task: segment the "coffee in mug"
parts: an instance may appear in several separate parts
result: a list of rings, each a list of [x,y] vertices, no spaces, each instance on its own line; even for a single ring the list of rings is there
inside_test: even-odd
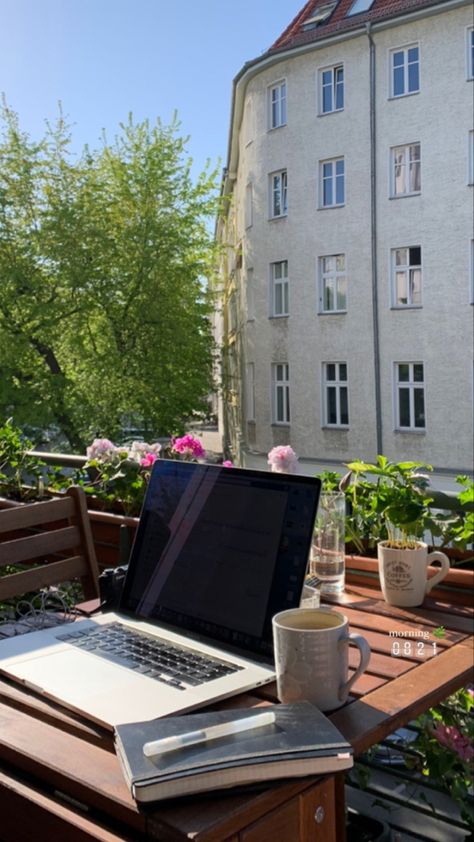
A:
[[[273,631],[278,697],[281,702],[290,703],[296,701],[307,700],[323,711],[333,710],[344,704],[354,683],[367,668],[370,658],[370,646],[362,636],[349,632],[348,618],[339,611],[324,607],[320,608],[299,608],[280,612],[273,617]],[[360,663],[352,677],[348,679],[348,654],[349,642],[355,643],[360,652]]]

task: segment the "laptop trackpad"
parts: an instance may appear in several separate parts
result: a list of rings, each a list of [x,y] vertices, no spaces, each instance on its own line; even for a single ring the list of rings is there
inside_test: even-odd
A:
[[[67,704],[83,704],[106,693],[109,700],[113,700],[116,693],[129,693],[134,681],[142,679],[142,676],[134,675],[132,671],[121,669],[116,665],[68,647],[67,650],[59,651],[16,665],[9,665],[7,673],[18,676],[26,685],[38,692],[61,699]]]

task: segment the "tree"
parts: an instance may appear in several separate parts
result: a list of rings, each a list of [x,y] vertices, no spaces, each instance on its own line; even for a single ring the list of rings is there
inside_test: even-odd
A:
[[[202,280],[212,272],[215,245],[207,224],[217,210],[216,173],[207,169],[193,182],[185,139],[178,136],[179,124],[174,120],[170,126],[133,123],[131,116],[111,145],[105,138],[99,151],[85,149],[77,161],[72,157],[69,131],[61,113],[54,127],[49,126],[39,143],[32,140],[20,130],[18,119],[5,103],[1,112],[0,167],[0,412],[37,427],[58,427],[73,449],[81,450],[92,435],[119,435],[125,417],[137,419],[155,433],[165,435],[182,428],[185,418],[204,407],[212,379],[213,345],[209,318],[213,304]]]

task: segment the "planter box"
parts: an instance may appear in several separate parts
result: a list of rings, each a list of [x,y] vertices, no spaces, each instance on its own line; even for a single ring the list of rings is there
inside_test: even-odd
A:
[[[449,595],[449,600],[454,603],[474,606],[474,570],[463,569],[454,567],[449,572],[441,584],[432,590],[429,596],[441,600]],[[354,555],[345,555],[346,581],[350,584],[366,587],[373,587],[379,583],[378,564],[377,559]],[[427,575],[433,575],[437,570],[436,566],[429,566]],[[445,553],[450,557],[450,550]]]

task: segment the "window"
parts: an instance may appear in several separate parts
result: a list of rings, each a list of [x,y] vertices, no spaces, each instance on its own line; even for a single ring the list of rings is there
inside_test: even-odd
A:
[[[310,17],[306,19],[302,25],[303,32],[314,28],[328,20],[329,17],[337,4],[337,0],[331,0],[331,2],[326,2],[316,3]]]
[[[421,246],[399,248],[392,250],[392,303],[394,307],[412,307],[421,306],[422,302],[421,293],[422,279],[421,256]]]
[[[396,97],[418,92],[420,88],[419,81],[419,47],[414,45],[392,51],[391,56],[391,62],[392,96]]]
[[[245,204],[245,227],[248,228],[252,226],[253,222],[253,186],[251,182],[246,185]]]
[[[468,142],[468,181],[469,185],[474,185],[474,132],[472,129],[469,133]]]
[[[320,113],[325,114],[344,109],[344,70],[342,64],[334,67],[320,70]]]
[[[348,400],[347,373],[347,364],[343,362],[327,362],[323,364],[323,417],[325,426],[338,427],[347,427],[349,423]]]
[[[270,177],[270,215],[272,218],[276,218],[287,215],[287,173],[285,169],[283,171],[272,173]]]
[[[278,128],[286,124],[286,81],[280,81],[269,88],[269,125],[270,129]]]
[[[351,15],[360,13],[369,10],[373,4],[373,0],[355,0],[347,13],[347,16],[351,16]]]
[[[392,176],[391,193],[392,197],[411,195],[421,192],[421,157],[420,144],[416,143],[392,148],[391,153],[391,172]]]
[[[325,256],[319,259],[320,297],[320,312],[326,313],[337,312],[344,312],[347,308],[347,289],[345,265],[345,254]]]
[[[322,162],[320,166],[321,190],[321,208],[332,207],[343,205],[345,200],[345,183],[344,158],[340,158]]]
[[[396,428],[402,430],[425,430],[424,383],[424,364],[419,362],[404,362],[395,364],[396,398]]]
[[[290,406],[289,383],[289,367],[288,363],[278,363],[272,365],[272,376],[273,394],[272,398],[273,416],[273,423],[280,424],[290,424]]]
[[[474,27],[469,27],[467,31],[467,79],[474,79]]]
[[[254,372],[254,362],[246,364],[245,396],[245,416],[247,421],[255,421],[255,395]]]
[[[248,321],[254,320],[255,316],[254,295],[253,268],[248,268],[246,275],[246,298],[247,320]]]
[[[271,316],[288,316],[289,312],[289,298],[288,275],[288,260],[271,263]]]

